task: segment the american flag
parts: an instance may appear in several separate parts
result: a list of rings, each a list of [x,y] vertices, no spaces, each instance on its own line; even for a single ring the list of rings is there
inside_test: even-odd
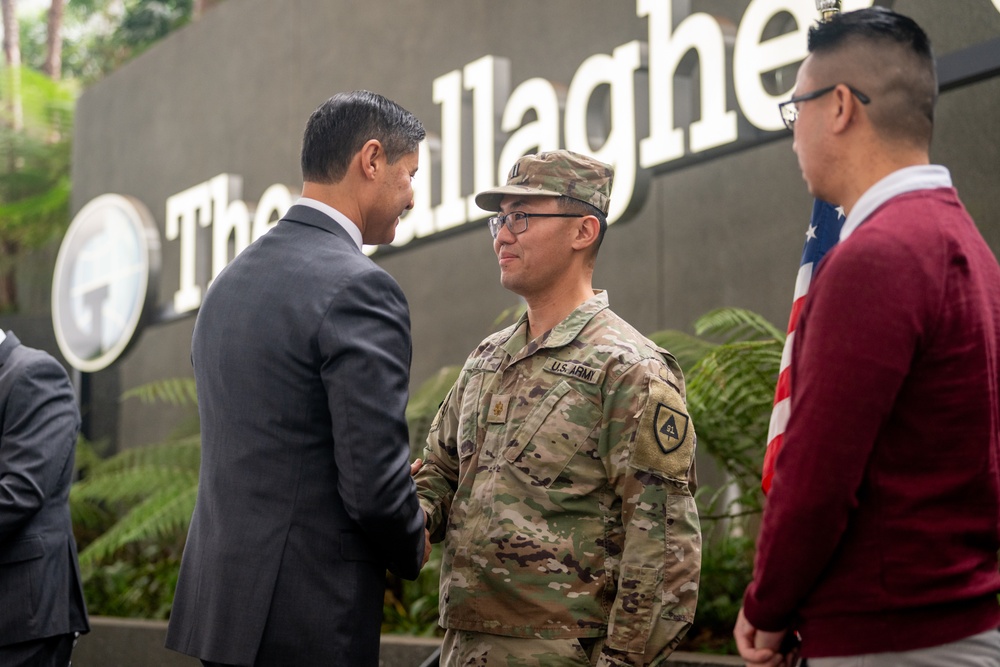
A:
[[[815,200],[803,250],[802,258],[796,282],[793,302],[787,330],[787,337],[784,345],[769,428],[767,446],[763,465],[762,488],[765,493],[769,491],[774,473],[774,463],[783,443],[783,436],[790,413],[790,366],[792,349],[797,321],[809,288],[814,269],[826,253],[838,242],[841,229],[845,220],[843,209],[819,200]]]

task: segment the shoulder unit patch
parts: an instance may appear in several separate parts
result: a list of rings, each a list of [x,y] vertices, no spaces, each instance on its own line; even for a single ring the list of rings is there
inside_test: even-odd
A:
[[[630,462],[633,467],[686,483],[695,449],[695,432],[681,397],[676,389],[658,378],[650,377],[648,397],[640,415],[638,428],[635,435]]]
[[[689,416],[661,403],[657,403],[654,421],[654,432],[661,450],[665,454],[669,454],[680,448],[687,433],[689,422]]]

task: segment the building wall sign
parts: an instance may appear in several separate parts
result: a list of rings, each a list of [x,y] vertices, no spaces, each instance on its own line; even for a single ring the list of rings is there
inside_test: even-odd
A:
[[[643,205],[650,175],[757,144],[785,131],[776,105],[791,94],[787,80],[778,92],[768,79],[807,56],[807,30],[817,19],[814,0],[751,0],[734,31],[706,12],[675,18],[673,1],[635,0],[636,15],[647,20],[646,41],[632,40],[607,52],[587,56],[577,68],[567,86],[537,76],[513,86],[513,64],[505,58],[487,54],[430,81],[430,97],[440,110],[440,131],[420,144],[420,168],[414,180],[415,207],[402,218],[392,245],[397,248],[481,221],[488,213],[476,207],[473,194],[496,185],[516,158],[526,153],[562,148],[585,152],[615,166],[616,172],[609,223],[628,217]],[[159,257],[159,233],[141,203],[118,195],[100,195],[85,206],[75,218],[59,252],[53,288],[53,321],[61,350],[72,366],[87,372],[103,369],[121,354],[151,309]],[[234,256],[271,227],[297,197],[292,186],[274,183],[254,203],[243,200],[241,176],[223,173],[166,198],[164,236],[179,249],[179,279],[156,317],[161,320],[197,311],[206,287]],[[844,12],[874,5],[874,0],[844,0]],[[200,229],[210,228],[211,249],[199,249]],[[692,52],[698,56],[696,76],[685,63]],[[200,257],[210,257],[211,267],[197,266]],[[735,105],[726,96],[732,89]]]
[[[489,214],[476,207],[473,194],[495,186],[510,164],[525,153],[565,148],[587,153],[615,166],[616,174],[608,222],[613,223],[642,205],[649,172],[664,168],[684,158],[738,142],[737,112],[726,108],[726,42],[723,28],[715,17],[702,13],[689,14],[674,29],[673,3],[656,0],[636,0],[636,13],[648,21],[648,42],[632,41],[615,48],[611,54],[590,55],[577,69],[563,96],[555,82],[531,77],[511,90],[512,64],[508,59],[487,55],[432,80],[431,97],[440,109],[440,133],[420,143],[420,168],[414,180],[414,208],[401,219],[392,245],[396,248],[482,220]],[[196,283],[197,227],[212,227],[211,278],[215,277],[232,257],[267,230],[295,199],[291,187],[278,183],[267,188],[255,206],[242,200],[242,179],[239,175],[221,174],[166,199],[165,239],[180,242],[180,284],[174,293],[171,314],[181,315],[199,308],[203,289]],[[806,32],[817,16],[813,0],[751,0],[736,31],[732,57],[734,85],[740,110],[751,124],[764,133],[784,130],[776,105],[790,93],[772,94],[765,89],[762,75],[801,61],[806,55]],[[676,123],[674,84],[682,58],[693,50],[700,61],[699,118],[683,128]],[[769,23],[780,16],[790,20],[795,29],[769,39],[762,38]],[[608,113],[594,116],[591,101],[599,89],[609,91]],[[471,122],[471,161],[464,164],[463,136],[468,136],[466,121]],[[637,142],[639,113],[648,118],[649,135]],[[873,5],[872,0],[847,0],[845,11]],[[636,91],[635,80],[648,81],[648,90]],[[468,193],[463,192],[463,183],[473,185]],[[648,99],[647,110],[636,103]],[[434,205],[435,185],[440,200]]]
[[[74,218],[63,240],[56,260],[52,291],[52,318],[57,341],[64,358],[74,367],[85,372],[94,372],[107,367],[124,352],[156,302],[156,287],[160,265],[160,239],[153,217],[142,203],[135,199],[114,194],[106,194],[93,199]]]
[[[165,234],[168,241],[178,241],[180,245],[180,287],[173,295],[171,315],[180,315],[197,309],[201,305],[202,289],[197,283],[198,272],[196,267],[198,227],[211,227],[212,242],[210,279],[214,279],[232,258],[257,238],[269,230],[291,205],[296,197],[288,187],[277,183],[266,189],[252,211],[242,199],[242,179],[239,175],[221,174],[209,180],[166,198]]]
[[[420,164],[430,166],[432,157],[440,161],[440,202],[432,206],[431,169],[420,169],[415,182],[415,207],[400,224],[393,245],[398,247],[486,217],[473,201],[475,193],[495,186],[497,179],[521,154],[563,148],[589,154],[616,167],[609,219],[611,224],[642,205],[649,173],[671,167],[671,163],[740,141],[736,111],[727,109],[727,33],[717,18],[706,13],[691,13],[674,26],[673,3],[660,0],[636,0],[636,15],[647,19],[647,41],[632,41],[615,48],[611,54],[595,54],[582,61],[562,96],[556,83],[540,78],[528,78],[511,91],[511,61],[488,55],[433,80],[432,97],[441,110],[441,133],[434,156],[430,141],[421,146]],[[768,92],[765,75],[801,61],[807,54],[807,30],[817,19],[814,0],[751,0],[738,26],[732,48],[733,78],[738,108],[753,127],[765,133],[784,129],[776,107],[791,91]],[[700,73],[695,91],[700,118],[686,123],[688,139],[677,121],[693,103],[675,98],[674,87],[683,58],[691,51],[697,52]],[[463,162],[464,105],[471,105],[472,160],[469,166]],[[775,37],[764,38],[770,22],[784,18],[792,28]],[[607,114],[593,114],[592,98],[601,91],[608,91]],[[873,0],[845,0],[844,12],[872,6]],[[640,115],[650,132],[636,144]],[[463,194],[463,179],[471,169],[473,188]],[[647,81],[646,90],[637,90],[635,81]],[[498,155],[494,150],[499,138],[504,143]]]

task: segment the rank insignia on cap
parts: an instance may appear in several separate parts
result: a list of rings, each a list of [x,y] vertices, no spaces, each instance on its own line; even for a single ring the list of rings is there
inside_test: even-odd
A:
[[[655,437],[660,448],[664,454],[668,454],[678,449],[683,443],[687,432],[689,419],[686,415],[660,403],[656,408],[654,423]]]

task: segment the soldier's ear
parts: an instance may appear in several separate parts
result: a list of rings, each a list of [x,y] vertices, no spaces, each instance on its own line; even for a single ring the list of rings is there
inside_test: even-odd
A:
[[[591,215],[587,215],[577,219],[575,228],[576,234],[572,246],[575,250],[582,250],[593,246],[598,240],[600,233],[600,222],[596,216]]]

